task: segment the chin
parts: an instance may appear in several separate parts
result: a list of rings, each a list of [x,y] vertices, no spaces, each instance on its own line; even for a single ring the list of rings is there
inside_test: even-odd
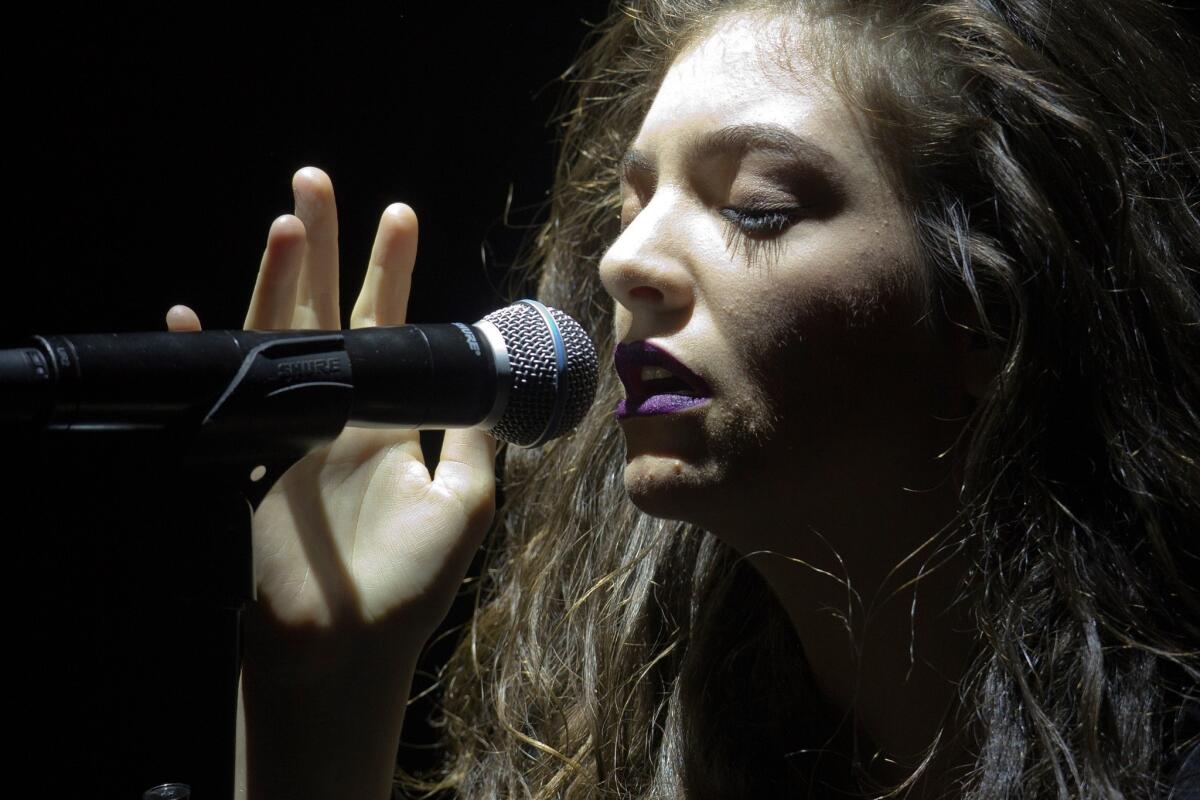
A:
[[[687,522],[709,530],[727,522],[731,511],[744,508],[750,487],[742,484],[752,476],[762,479],[760,450],[752,435],[759,427],[749,423],[755,418],[738,406],[729,411],[724,404],[714,404],[701,412],[630,418],[621,421],[626,443],[625,488],[634,506],[651,516]]]
[[[641,511],[657,518],[675,520],[709,527],[713,521],[713,512],[721,501],[719,470],[711,466],[696,465],[675,457],[640,455],[629,460],[625,467],[624,484],[631,501]]]

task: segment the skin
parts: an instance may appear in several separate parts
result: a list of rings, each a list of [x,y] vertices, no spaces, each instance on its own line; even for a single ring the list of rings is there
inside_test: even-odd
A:
[[[965,411],[960,342],[925,325],[914,240],[850,112],[835,99],[818,70],[785,69],[757,49],[770,27],[738,16],[683,54],[671,70],[637,138],[624,189],[624,230],[601,264],[603,282],[615,299],[620,341],[653,340],[707,380],[715,392],[709,403],[682,414],[623,421],[629,456],[625,480],[633,500],[651,514],[699,522],[748,555],[788,611],[822,688],[883,754],[873,770],[883,780],[900,780],[938,728],[966,651],[965,623],[946,610],[961,573],[952,559],[928,574],[920,546],[954,517],[952,461],[936,457],[951,447]],[[238,797],[386,797],[416,656],[445,614],[492,516],[494,441],[477,431],[448,431],[436,472],[424,465],[416,432],[348,428],[329,446],[313,452],[278,480],[254,516],[254,552],[259,601],[247,614],[238,731]],[[336,211],[331,181],[320,169],[304,168],[293,179],[297,209],[272,224],[245,323],[249,329],[340,329]],[[385,210],[349,326],[403,324],[416,252],[417,220],[409,207],[397,203]],[[808,138],[828,152],[837,180],[757,147],[695,153],[696,137],[733,125],[765,123]],[[803,205],[806,211],[759,236],[768,249],[754,249],[722,213],[748,201]],[[178,305],[166,315],[171,331],[199,330],[199,317]],[[927,797],[941,790],[927,781],[916,788]]]
[[[957,508],[953,447],[969,405],[963,340],[954,327],[930,325],[923,299],[924,280],[907,212],[889,187],[857,117],[834,92],[825,71],[794,53],[785,66],[770,44],[795,40],[796,31],[772,20],[737,15],[675,59],[629,152],[622,186],[622,232],[601,261],[601,279],[616,303],[617,340],[654,342],[707,381],[714,391],[710,403],[675,414],[622,420],[627,445],[626,486],[634,502],[647,513],[697,523],[751,558],[790,616],[823,690],[880,752],[873,771],[883,781],[903,780],[949,711],[971,644],[967,622],[951,602],[964,570],[956,557],[933,556],[929,539],[950,526]],[[826,156],[781,151],[757,137],[736,147],[698,147],[717,131],[746,131],[748,126],[774,126],[819,146]],[[785,221],[763,226],[763,208],[788,209]],[[928,780],[917,791],[931,797],[939,789]],[[746,223],[747,208],[761,217]]]

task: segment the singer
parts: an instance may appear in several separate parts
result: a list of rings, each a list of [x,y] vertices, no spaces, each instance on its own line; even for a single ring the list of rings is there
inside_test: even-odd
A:
[[[1183,798],[1195,783],[1200,635],[1200,156],[1198,44],[1157,0],[807,0],[795,4],[636,0],[615,6],[575,70],[551,212],[535,248],[541,299],[581,320],[603,356],[598,403],[573,436],[503,457],[506,504],[494,522],[494,442],[476,430],[451,430],[432,474],[411,431],[350,429],[280,478],[253,519],[260,602],[249,616],[242,682],[240,781],[251,798],[385,798],[392,789],[395,754],[416,657],[447,611],[476,549],[489,552],[475,616],[441,677],[446,762],[436,775],[399,777],[406,796],[437,788],[462,798],[830,798]],[[244,326],[251,329],[340,328],[333,184],[312,167],[295,174],[296,211],[272,224]],[[350,327],[403,323],[417,247],[417,217],[399,203],[385,209]],[[178,305],[167,314],[170,330],[198,329],[198,315]]]

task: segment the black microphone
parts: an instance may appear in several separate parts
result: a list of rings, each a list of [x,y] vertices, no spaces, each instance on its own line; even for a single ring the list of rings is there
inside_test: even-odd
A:
[[[564,313],[529,299],[490,313],[475,324],[410,325],[334,331],[241,331],[163,332],[35,336],[28,346],[0,351],[0,432],[16,430],[54,438],[132,441],[136,437],[184,443],[200,460],[219,461],[227,454],[270,451],[273,446],[304,450],[335,437],[343,427],[482,427],[503,441],[534,447],[574,429],[593,402],[597,377],[597,351],[580,325]]]

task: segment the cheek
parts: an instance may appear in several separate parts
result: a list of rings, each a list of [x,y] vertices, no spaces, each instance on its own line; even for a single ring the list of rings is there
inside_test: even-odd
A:
[[[888,344],[882,339],[899,334],[906,339],[924,314],[924,303],[917,263],[907,239],[898,238],[886,222],[858,216],[843,224],[797,230],[797,239],[770,264],[748,269],[744,275],[719,290],[726,312],[734,318],[729,332],[743,341],[743,346],[766,355],[779,354],[803,342],[819,339],[824,347],[854,349]],[[877,334],[881,342],[870,341]]]
[[[873,309],[834,313],[810,321],[804,337],[762,369],[764,391],[770,398],[781,440],[807,443],[807,450],[825,462],[853,469],[903,462],[907,459],[931,460],[952,444],[953,421],[961,416],[961,392],[955,388],[952,352],[918,321],[919,314],[911,307],[893,315],[894,306],[885,310]]]
[[[777,267],[774,281],[763,283],[758,290],[732,292],[725,301],[730,312],[724,331],[751,384],[760,388],[764,403],[771,407],[772,416],[792,425],[791,415],[800,414],[804,420],[825,419],[829,425],[856,415],[881,417],[893,410],[909,413],[928,404],[946,390],[953,372],[949,349],[928,329],[924,300],[918,295],[910,264],[873,262],[883,254],[853,254],[843,258],[807,261],[814,266],[785,274]]]

